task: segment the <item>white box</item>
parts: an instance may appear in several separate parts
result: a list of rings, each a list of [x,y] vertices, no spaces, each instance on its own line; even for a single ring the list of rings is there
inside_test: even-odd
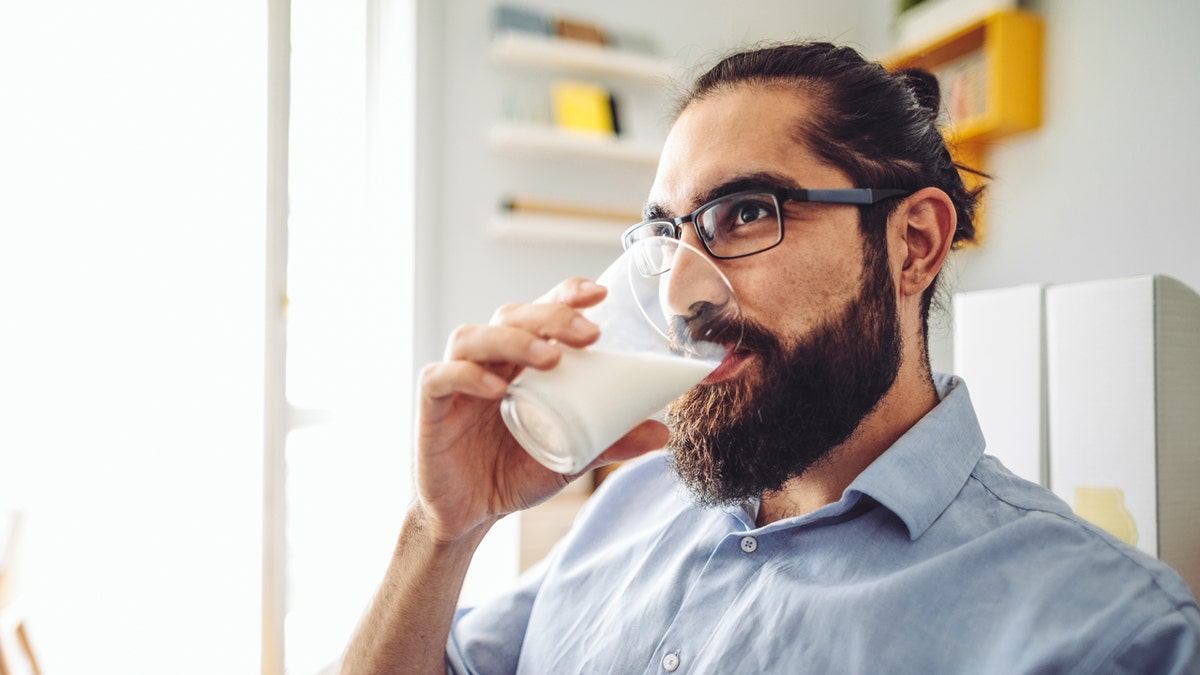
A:
[[[1080,513],[1174,567],[1196,593],[1200,593],[1200,325],[1200,296],[1181,283],[1164,275],[1054,286],[1045,290],[1046,322],[1049,482],[1050,488]]]
[[[1020,477],[1046,486],[1046,413],[1043,284],[1030,284],[1010,288],[958,293],[954,299],[954,370],[966,383],[987,444],[986,451]]]

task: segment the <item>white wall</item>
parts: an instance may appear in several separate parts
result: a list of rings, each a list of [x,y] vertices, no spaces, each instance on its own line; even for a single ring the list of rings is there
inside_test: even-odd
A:
[[[1142,2],[1043,0],[1033,5],[1045,21],[1044,120],[1042,128],[997,144],[985,169],[996,177],[988,193],[988,219],[984,246],[960,254],[955,265],[959,290],[976,290],[1036,282],[1062,283],[1152,273],[1168,273],[1194,288],[1200,288],[1200,208],[1194,199],[1200,180],[1200,127],[1200,86],[1195,73],[1200,66],[1200,42],[1194,33],[1200,26],[1200,4],[1192,0],[1146,0]]]

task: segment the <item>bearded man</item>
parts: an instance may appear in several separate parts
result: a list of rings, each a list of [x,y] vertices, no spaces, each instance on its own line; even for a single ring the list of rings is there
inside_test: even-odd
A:
[[[754,49],[728,57],[699,79],[674,118],[642,222],[625,237],[674,236],[707,251],[732,283],[746,321],[745,336],[715,374],[669,407],[666,426],[648,420],[606,451],[597,464],[638,457],[607,479],[552,555],[522,577],[517,589],[486,606],[455,614],[456,598],[475,547],[497,519],[550,497],[570,480],[538,465],[511,438],[497,414],[507,383],[522,368],[553,369],[563,346],[586,347],[598,334],[578,311],[599,302],[606,290],[578,278],[563,283],[543,302],[502,307],[489,326],[465,326],[450,336],[445,360],[422,371],[416,462],[418,486],[384,582],[346,651],[345,673],[634,673],[839,673],[1200,672],[1200,610],[1175,572],[1078,519],[1052,493],[1017,478],[987,455],[965,386],[959,379],[930,373],[926,324],[939,272],[953,244],[972,239],[976,195],[966,189],[936,125],[940,103],[935,79],[921,72],[889,73],[852,50],[821,42]],[[746,219],[763,235],[734,241],[706,227],[705,212],[746,204]]]

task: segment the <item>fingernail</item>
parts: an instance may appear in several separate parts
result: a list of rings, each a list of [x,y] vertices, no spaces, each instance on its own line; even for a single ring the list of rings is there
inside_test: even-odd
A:
[[[531,345],[529,351],[533,360],[539,362],[544,362],[554,357],[557,351],[555,347],[544,341],[540,340],[536,340]]]
[[[598,327],[593,323],[582,317],[575,317],[571,322],[569,326],[570,331],[580,336],[589,335],[597,331]]]
[[[579,290],[582,292],[590,292],[602,288],[593,281],[585,280],[579,284]]]
[[[482,384],[487,391],[499,392],[507,388],[507,382],[498,376],[490,372],[484,374],[482,377]]]

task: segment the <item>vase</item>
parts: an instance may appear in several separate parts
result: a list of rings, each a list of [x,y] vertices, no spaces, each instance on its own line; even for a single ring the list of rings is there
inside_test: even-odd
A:
[[[1131,545],[1137,545],[1137,530],[1134,520],[1124,505],[1124,493],[1119,488],[1080,486],[1075,490],[1075,503],[1073,510],[1077,515],[1102,528],[1120,540]]]

